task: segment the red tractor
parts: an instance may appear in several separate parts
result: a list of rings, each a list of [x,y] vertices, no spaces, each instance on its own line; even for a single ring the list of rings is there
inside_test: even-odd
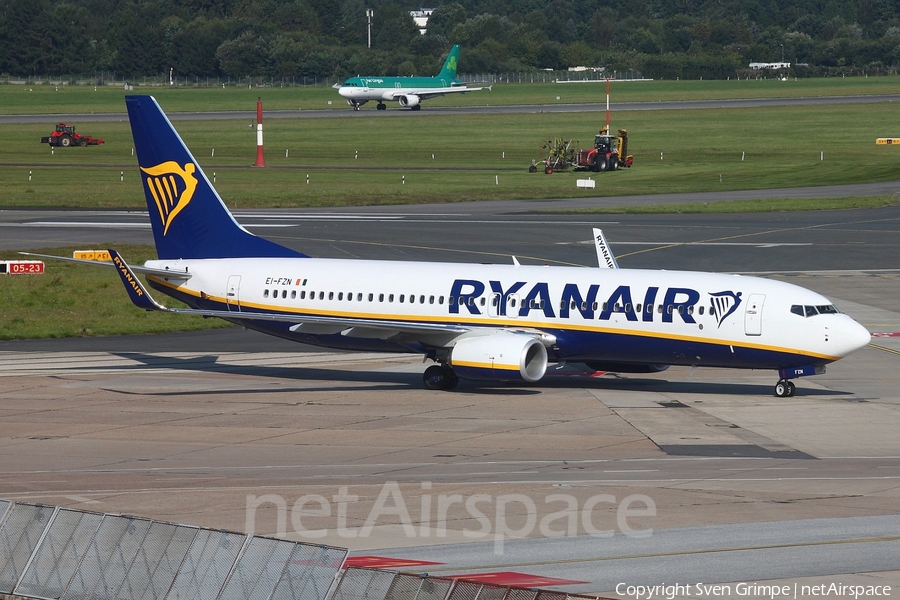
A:
[[[590,149],[580,151],[577,156],[577,163],[575,169],[583,169],[598,172],[616,170],[621,167],[625,168],[633,166],[633,155],[627,155],[628,138],[626,129],[618,129],[618,136],[609,135],[604,127],[601,133],[595,136],[594,147]]]
[[[49,136],[41,138],[40,142],[49,144],[53,146],[69,147],[70,146],[82,146],[97,145],[105,143],[104,139],[76,133],[74,125],[68,125],[64,123],[60,123],[56,125],[56,130]]]
[[[618,136],[608,134],[605,126],[599,134],[595,136],[593,148],[575,151],[573,146],[576,142],[559,138],[551,139],[541,147],[548,151],[548,158],[541,161],[544,165],[544,172],[548,174],[572,168],[574,170],[588,170],[596,172],[609,171],[630,167],[633,163],[633,155],[627,155],[628,140],[627,131],[623,129],[618,130]],[[535,173],[538,169],[538,161],[533,161],[529,171]]]

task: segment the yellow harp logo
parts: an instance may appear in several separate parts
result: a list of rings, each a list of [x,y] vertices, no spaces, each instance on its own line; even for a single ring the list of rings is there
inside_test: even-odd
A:
[[[192,163],[186,163],[183,168],[176,161],[168,161],[149,168],[140,168],[146,174],[145,183],[156,204],[161,221],[164,225],[164,235],[166,235],[169,227],[176,217],[188,204],[191,200],[198,182],[194,174],[196,166]]]

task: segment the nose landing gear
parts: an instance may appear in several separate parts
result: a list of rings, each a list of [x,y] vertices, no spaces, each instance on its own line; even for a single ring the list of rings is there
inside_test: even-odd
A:
[[[785,379],[781,379],[776,383],[775,390],[775,395],[778,397],[790,397],[794,396],[796,389],[795,385],[790,381]]]

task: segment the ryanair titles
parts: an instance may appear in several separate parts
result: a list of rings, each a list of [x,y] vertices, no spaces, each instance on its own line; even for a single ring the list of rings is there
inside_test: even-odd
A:
[[[515,282],[504,289],[502,282],[496,281],[483,282],[469,279],[458,279],[453,282],[450,294],[451,298],[449,308],[450,314],[459,314],[465,311],[474,315],[481,315],[484,308],[490,315],[526,317],[533,312],[540,312],[545,317],[566,319],[577,313],[586,320],[609,320],[613,314],[623,316],[629,321],[653,322],[657,318],[666,323],[672,323],[676,314],[683,322],[692,324],[696,322],[693,316],[695,306],[699,303],[701,296],[697,290],[684,287],[670,287],[662,290],[658,287],[647,287],[640,296],[635,297],[630,286],[621,284],[614,291],[598,300],[600,285],[593,284],[584,289],[573,283],[566,283],[556,302],[552,300],[548,283],[540,282],[532,284],[525,282]],[[481,306],[480,298],[487,294],[486,306]]]

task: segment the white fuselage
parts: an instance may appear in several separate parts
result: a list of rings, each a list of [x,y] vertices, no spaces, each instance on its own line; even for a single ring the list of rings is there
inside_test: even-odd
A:
[[[551,360],[620,360],[626,362],[777,368],[832,362],[869,343],[869,333],[851,318],[834,310],[829,300],[815,292],[783,282],[753,277],[696,272],[325,259],[244,259],[149,261],[145,266],[191,272],[192,277],[179,285],[152,277],[154,286],[197,307],[232,311],[242,321],[256,312],[417,323],[456,324],[470,327],[545,332],[556,340],[550,351]],[[373,348],[371,340],[333,326],[298,328],[307,340],[321,335],[320,344],[362,349]],[[399,349],[422,351],[422,339],[414,343],[400,338]]]

